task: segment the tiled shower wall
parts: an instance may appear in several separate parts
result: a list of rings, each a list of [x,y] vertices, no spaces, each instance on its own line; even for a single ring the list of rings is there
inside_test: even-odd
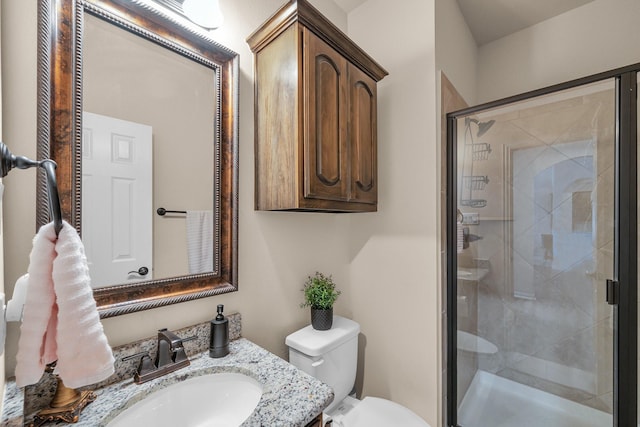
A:
[[[491,143],[492,151],[488,161],[475,163],[474,175],[488,176],[490,181],[483,193],[475,193],[488,201],[485,208],[462,210],[480,213],[480,224],[469,226],[470,235],[478,238],[458,258],[459,265],[473,267],[480,262],[490,266],[488,274],[478,281],[459,280],[459,297],[465,298],[464,310],[458,314],[459,329],[474,333],[496,345],[499,350],[496,354],[474,354],[458,351],[459,395],[465,394],[464,381],[478,368],[607,412],[612,411],[612,312],[604,297],[604,281],[612,276],[613,263],[614,141],[615,98],[612,86],[591,88],[578,94],[552,98],[548,103],[499,110],[479,117],[480,121],[495,120],[494,126],[482,137],[482,142]],[[460,120],[459,136],[464,134],[464,120]]]

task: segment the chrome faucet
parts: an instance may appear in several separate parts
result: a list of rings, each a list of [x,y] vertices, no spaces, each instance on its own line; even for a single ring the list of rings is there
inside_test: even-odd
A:
[[[134,381],[139,384],[158,378],[164,375],[190,365],[190,364],[182,343],[196,338],[196,336],[183,339],[165,328],[158,330],[158,337],[156,355],[155,361],[153,361],[148,353],[139,353],[123,358],[123,360],[128,360],[140,358],[139,364],[136,372],[134,375]]]

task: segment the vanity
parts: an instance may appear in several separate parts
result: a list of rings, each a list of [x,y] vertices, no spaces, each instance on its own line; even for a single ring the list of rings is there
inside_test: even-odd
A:
[[[95,401],[86,406],[75,426],[106,426],[120,414],[153,393],[192,378],[219,373],[238,373],[255,380],[262,386],[262,394],[253,412],[241,425],[246,426],[320,426],[321,412],[333,401],[333,391],[329,386],[306,374],[287,362],[248,340],[240,336],[240,315],[236,313],[228,316],[230,323],[230,354],[221,358],[210,358],[208,353],[209,321],[175,331],[178,336],[185,338],[195,336],[193,340],[183,343],[191,365],[142,384],[136,384],[133,379],[136,366],[135,361],[122,361],[124,357],[142,352],[155,350],[155,337],[114,348],[116,373],[106,381],[92,387],[97,397]],[[23,415],[23,396],[13,381],[8,381],[3,404],[2,426],[22,426],[24,422]],[[51,382],[44,378],[28,400],[41,406],[51,399]],[[31,409],[25,408],[28,420],[33,416]],[[213,393],[211,401],[217,397]]]
[[[94,273],[101,258],[95,251],[114,239],[91,238],[91,229],[113,229],[84,207],[96,205],[103,193],[89,186],[82,174],[92,167],[86,162],[102,144],[92,139],[96,128],[89,127],[91,117],[117,124],[120,120],[153,128],[154,162],[150,170],[174,170],[176,165],[191,165],[187,169],[203,175],[156,173],[146,191],[156,204],[134,209],[145,214],[145,226],[132,226],[134,230],[153,229],[153,236],[132,244],[124,249],[147,247],[154,256],[149,262],[142,257],[114,277],[92,276],[93,293],[102,319],[238,290],[238,122],[239,56],[182,17],[142,0],[38,0],[39,53],[38,62],[38,157],[55,160],[62,215],[81,235]],[[83,409],[76,426],[104,426],[154,392],[183,383],[191,378],[220,373],[239,373],[258,382],[262,388],[259,401],[242,426],[319,426],[322,411],[333,399],[332,389],[241,336],[239,315],[230,315],[230,354],[217,360],[208,356],[209,322],[174,331],[180,338],[198,337],[183,344],[191,365],[139,385],[133,380],[139,359],[122,360],[139,353],[154,354],[157,342],[152,329],[148,339],[114,348],[116,373],[106,381],[89,387],[97,397]],[[52,400],[57,385],[54,375],[46,373],[40,383],[19,390],[11,379],[7,381],[0,423],[4,426],[24,426]],[[208,233],[213,251],[211,266],[194,272],[181,259],[188,250],[175,247],[184,238],[184,211],[213,211],[213,232]],[[183,115],[167,120],[153,111],[167,112],[167,106],[153,99],[176,90],[162,82],[175,80],[175,70],[203,80],[189,77],[180,80],[182,88],[187,81],[203,91],[184,102]],[[121,71],[101,74],[107,49],[126,51],[134,45],[130,58]],[[139,77],[153,74],[145,68],[134,68],[135,59],[152,56],[165,65],[151,67],[156,79],[116,78],[129,69],[137,69]],[[134,81],[137,91],[131,98],[150,102],[140,107],[125,98],[108,104],[100,91],[129,94],[133,91],[113,89]],[[37,227],[49,222],[45,183],[38,182]],[[133,141],[116,140],[110,156],[122,162],[131,159]],[[210,186],[202,186],[203,194],[181,191],[193,182],[208,182]],[[98,212],[130,212],[109,207]],[[174,94],[169,105],[181,105]],[[143,200],[129,195],[118,200]],[[196,119],[190,110],[206,115]],[[123,217],[126,223],[133,222],[133,217]],[[115,272],[108,264],[104,271]],[[195,124],[182,125],[195,118]],[[202,105],[195,103],[200,99],[207,101]],[[175,140],[182,141],[177,151]],[[122,58],[117,51],[112,57]],[[179,136],[168,133],[178,130]],[[204,159],[208,164],[195,163]]]

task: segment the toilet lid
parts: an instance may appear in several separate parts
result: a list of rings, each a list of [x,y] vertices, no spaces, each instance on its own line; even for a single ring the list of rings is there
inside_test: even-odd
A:
[[[394,402],[384,399],[373,397],[365,397],[359,404],[344,417],[342,425],[346,427],[386,427],[391,426],[414,427],[430,427],[429,424],[407,408]]]

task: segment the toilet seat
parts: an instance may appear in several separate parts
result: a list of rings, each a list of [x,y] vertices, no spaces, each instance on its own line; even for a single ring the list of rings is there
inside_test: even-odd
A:
[[[407,408],[397,403],[384,399],[373,397],[366,397],[355,405],[342,416],[338,416],[334,417],[334,423],[335,427],[386,427],[391,426],[414,427],[429,427],[429,424],[419,417],[413,412]]]

